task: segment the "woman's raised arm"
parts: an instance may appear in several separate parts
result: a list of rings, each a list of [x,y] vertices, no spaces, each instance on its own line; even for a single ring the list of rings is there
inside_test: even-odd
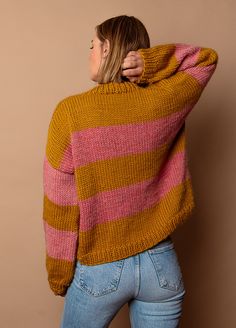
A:
[[[127,77],[131,82],[144,83],[156,83],[169,78],[178,76],[182,78],[184,73],[187,81],[189,76],[194,77],[198,81],[201,86],[205,87],[216,67],[218,60],[218,54],[214,49],[210,48],[191,45],[183,43],[174,43],[170,44],[157,45],[151,48],[143,49],[129,52],[122,65],[122,75]],[[183,78],[181,82],[185,82]]]

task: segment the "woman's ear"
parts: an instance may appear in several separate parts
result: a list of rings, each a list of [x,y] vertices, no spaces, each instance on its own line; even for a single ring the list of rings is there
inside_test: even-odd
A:
[[[102,52],[102,56],[103,58],[107,57],[108,53],[109,55],[110,47],[110,43],[108,39],[105,39],[104,44],[103,42]]]

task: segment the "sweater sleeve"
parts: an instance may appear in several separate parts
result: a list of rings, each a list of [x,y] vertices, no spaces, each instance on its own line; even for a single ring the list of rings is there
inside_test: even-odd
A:
[[[214,49],[186,44],[184,43],[174,43],[168,44],[158,45],[151,48],[143,49],[138,49],[144,61],[144,69],[138,83],[151,84],[157,84],[165,88],[169,92],[169,96],[173,98],[173,97],[181,103],[186,102],[195,104],[198,100],[203,90],[207,84],[215,70],[218,62],[218,54]]]
[[[56,107],[52,115],[48,130],[46,149],[43,164],[43,189],[44,193],[43,204],[43,227],[45,236],[46,254],[46,268],[48,275],[48,280],[50,287],[54,294],[64,296],[68,287],[72,280],[74,274],[78,241],[79,213],[79,209],[77,197],[71,144],[66,111],[62,100]]]

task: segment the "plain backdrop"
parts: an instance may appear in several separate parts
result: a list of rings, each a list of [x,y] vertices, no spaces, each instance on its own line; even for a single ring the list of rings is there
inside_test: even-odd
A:
[[[236,208],[235,190],[236,180],[235,170],[236,160],[235,149],[236,133],[235,126],[236,118],[235,61],[236,45],[235,41],[236,1],[190,0],[166,1],[152,0],[120,1],[104,0],[97,1],[85,0],[0,0],[0,63],[1,117],[0,124],[1,156],[1,225],[0,248],[1,270],[0,326],[6,328],[58,328],[64,299],[53,294],[48,286],[45,264],[45,249],[42,219],[42,204],[43,198],[42,175],[43,159],[49,120],[58,101],[70,95],[82,92],[94,86],[88,76],[88,59],[89,49],[95,26],[108,18],[122,14],[133,15],[141,19],[149,31],[152,45],[176,42],[182,42],[200,46],[213,48],[218,52],[219,60],[217,68],[201,97],[186,121],[190,168],[197,205],[191,218],[174,232],[173,237],[182,267],[186,289],[181,328],[236,328],[235,301],[236,286],[235,282],[236,270],[235,256],[236,242],[235,234],[236,224],[235,218]],[[117,314],[111,324],[111,328],[130,327],[127,303]]]

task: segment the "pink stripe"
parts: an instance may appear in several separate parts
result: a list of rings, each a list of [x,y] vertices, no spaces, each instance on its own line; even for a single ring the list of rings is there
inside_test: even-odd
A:
[[[188,178],[188,171],[186,168],[186,152],[182,151],[175,154],[172,159],[170,159],[158,174],[159,178],[155,177],[130,186],[107,192],[102,192],[84,201],[80,201],[80,214],[81,212],[80,230],[85,231],[90,229],[97,224],[101,224],[101,223],[115,220],[123,217],[130,216],[152,206],[163,198],[170,190],[184,181]],[[83,217],[90,218],[86,221],[82,220]]]
[[[65,231],[61,231],[54,228],[47,224],[48,223],[44,220],[45,241],[46,243],[47,254],[51,257],[55,259],[58,259],[70,261],[74,261],[76,255],[77,243],[77,233],[75,232]]]
[[[50,200],[54,203],[58,205],[77,205],[78,203],[76,187],[76,182],[74,174],[71,174],[60,171],[52,167],[46,157],[44,158],[43,173],[43,182],[44,192]]]
[[[197,61],[201,49],[200,47],[192,46],[187,44],[181,43],[176,43],[175,56],[180,64],[179,68],[178,66],[178,71],[182,71],[194,66]]]
[[[200,66],[192,68],[186,69],[185,71],[189,74],[196,78],[198,81],[202,86],[203,87],[205,87],[214,72],[215,68],[215,66],[213,63],[212,65],[206,66]]]
[[[184,71],[192,76],[197,79],[200,84],[201,84],[204,88],[210,79],[215,69],[215,65],[214,64],[206,66],[200,66],[196,65],[201,49],[200,47],[192,46],[182,43],[176,43],[176,46],[175,55],[179,63],[181,63],[179,67],[178,66],[178,71]]]
[[[187,114],[189,113],[193,106],[192,104],[187,106],[182,110],[162,118],[155,121],[143,123],[115,125],[111,126],[103,126],[96,128],[89,128],[81,131],[77,131],[72,134],[72,144],[74,152],[74,164],[76,168],[96,161],[110,159],[121,156],[125,156],[131,154],[135,154],[155,150],[160,146],[168,142],[171,142],[181,127]]]

